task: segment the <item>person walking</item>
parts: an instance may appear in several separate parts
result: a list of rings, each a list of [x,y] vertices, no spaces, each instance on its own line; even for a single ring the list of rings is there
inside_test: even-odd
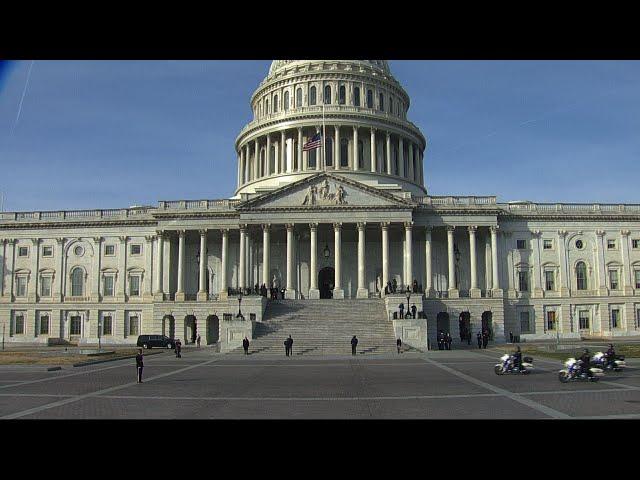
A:
[[[175,346],[176,358],[181,358],[181,347],[182,345],[180,339],[177,339],[175,343]]]
[[[440,350],[444,350],[444,333],[441,329],[438,333],[437,337],[438,349]]]
[[[196,338],[197,348],[200,348],[201,344],[201,337],[199,333]]]
[[[482,335],[480,331],[478,331],[477,336],[477,342],[479,350],[481,348],[482,348],[483,339]]]
[[[402,302],[399,306],[399,318],[402,319],[404,318],[404,305]]]
[[[137,379],[137,383],[143,383],[142,380],[143,366],[143,350],[139,348],[139,352],[136,356]]]
[[[401,352],[402,342],[400,338],[398,338],[396,343],[397,347],[397,351],[399,355]]]
[[[250,344],[248,339],[245,335],[245,337],[243,340],[243,348],[246,356],[247,355],[248,355],[249,344]]]
[[[447,350],[451,350],[452,338],[449,332],[447,332],[446,337]]]
[[[416,319],[417,317],[417,308],[415,304],[413,304],[411,308],[412,316],[412,318]]]
[[[482,344],[484,349],[486,349],[488,344],[489,338],[489,334],[487,330],[484,330],[482,336]]]
[[[358,342],[358,341],[355,335],[354,335],[351,340],[352,351],[352,355],[356,356],[356,349]]]

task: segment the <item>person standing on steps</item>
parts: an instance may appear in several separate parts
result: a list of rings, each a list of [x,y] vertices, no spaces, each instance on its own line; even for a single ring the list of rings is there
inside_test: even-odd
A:
[[[417,308],[415,304],[414,304],[411,306],[412,318],[416,319],[417,317]]]
[[[245,335],[245,337],[243,340],[243,348],[246,356],[247,354],[248,356],[249,342],[249,341],[247,337]]]
[[[358,342],[358,341],[355,334],[351,340],[352,351],[352,355],[356,356],[356,349]]]
[[[404,318],[404,305],[402,302],[399,306],[399,318],[402,319]]]
[[[401,352],[402,342],[400,338],[398,338],[396,343],[397,347],[397,351],[399,355]]]
[[[293,355],[292,350],[293,340],[290,334],[288,340],[287,338],[289,349],[289,356],[291,356]]]
[[[137,379],[137,383],[143,383],[142,381],[143,365],[143,350],[139,348],[139,352],[136,356]]]

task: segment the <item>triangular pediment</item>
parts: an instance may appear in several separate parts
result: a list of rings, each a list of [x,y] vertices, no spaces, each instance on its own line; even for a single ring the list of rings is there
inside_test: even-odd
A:
[[[236,207],[240,210],[270,209],[293,209],[334,208],[338,209],[353,208],[411,208],[412,204],[405,200],[361,183],[335,174],[325,173],[319,173],[270,192],[259,197],[246,201]]]

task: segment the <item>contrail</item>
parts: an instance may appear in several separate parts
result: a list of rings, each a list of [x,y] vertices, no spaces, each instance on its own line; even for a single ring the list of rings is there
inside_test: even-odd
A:
[[[11,135],[13,135],[14,130],[19,120],[21,113],[23,102],[25,97],[29,82],[31,74],[31,71],[35,61],[33,60],[32,60],[29,68],[27,77],[23,91],[21,99],[19,104],[19,108],[16,119],[12,127],[11,131]]]

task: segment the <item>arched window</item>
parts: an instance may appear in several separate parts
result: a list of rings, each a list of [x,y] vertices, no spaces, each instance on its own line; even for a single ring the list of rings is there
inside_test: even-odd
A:
[[[577,263],[576,268],[576,272],[577,290],[587,290],[588,286],[587,279],[587,271],[586,264],[582,261]]]
[[[339,104],[342,105],[346,104],[346,90],[345,86],[340,86],[339,91]]]
[[[389,99],[389,113],[393,113],[393,99],[391,96]]]
[[[324,89],[324,104],[331,104],[331,88],[328,84]]]
[[[317,87],[313,86],[310,88],[309,97],[309,105],[314,106],[316,105],[316,88]]]
[[[71,296],[78,297],[83,296],[84,288],[84,272],[81,268],[77,267],[72,271],[71,278],[72,287],[71,290]]]
[[[277,113],[278,111],[278,95],[274,95],[273,100],[273,113]]]
[[[284,111],[288,111],[289,109],[289,102],[290,96],[288,91],[287,90],[284,94],[284,103],[283,107]]]
[[[296,107],[298,108],[302,107],[302,89],[300,88],[298,88],[296,92]]]
[[[354,106],[360,107],[360,89],[359,87],[355,87],[354,90]]]
[[[381,92],[379,95],[379,110],[384,111],[384,96]]]
[[[269,101],[267,98],[265,101],[265,105],[264,114],[266,115],[270,113],[269,110]]]
[[[372,90],[368,90],[367,93],[367,108],[374,108],[373,103],[373,94]]]
[[[349,143],[347,139],[343,138],[340,142],[340,166],[343,167],[348,167],[348,161],[349,151],[348,153],[349,148],[348,147]]]

